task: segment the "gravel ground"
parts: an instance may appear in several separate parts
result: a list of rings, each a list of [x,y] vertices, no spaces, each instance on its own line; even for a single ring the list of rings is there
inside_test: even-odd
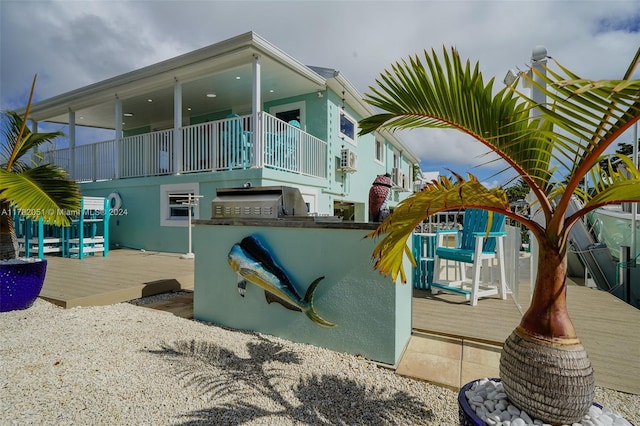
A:
[[[402,377],[357,357],[256,333],[233,331],[209,324],[180,318],[168,313],[135,306],[159,300],[153,299],[100,307],[85,307],[66,310],[39,299],[29,310],[0,313],[0,424],[36,425],[190,425],[203,424],[226,425],[248,424],[298,425],[309,424],[368,425],[394,424],[403,425],[457,425],[457,393],[441,387]],[[622,414],[635,424],[640,424],[640,397],[598,388],[597,400]]]

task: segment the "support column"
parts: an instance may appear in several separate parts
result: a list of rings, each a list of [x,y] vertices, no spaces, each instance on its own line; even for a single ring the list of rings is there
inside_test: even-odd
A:
[[[533,76],[534,84],[531,90],[531,96],[534,102],[542,105],[546,103],[546,95],[535,85],[545,86],[546,84],[542,78],[546,76],[547,50],[544,46],[537,46],[533,49],[531,58],[532,68],[541,75],[534,73]],[[541,115],[541,114],[537,107],[532,110],[532,119]]]
[[[262,137],[261,86],[261,71],[260,56],[255,53],[253,57],[252,90],[252,139],[253,167],[259,168],[263,168],[263,155],[264,151],[262,147]]]
[[[537,240],[531,236],[530,241],[530,251],[531,255],[530,266],[530,295],[532,296],[537,276],[537,266],[539,258],[539,249]],[[544,67],[547,62],[547,49],[540,45],[533,48],[531,58],[532,68],[543,76],[546,76],[546,70]],[[534,73],[533,76],[534,83],[531,89],[531,97],[536,104],[542,105],[546,103],[546,95],[535,85],[545,86],[546,84],[542,79],[542,77]],[[538,211],[532,214],[532,219],[538,223],[544,225],[545,218],[542,213]],[[536,107],[531,112],[531,118],[535,118],[541,115],[540,109]],[[527,199],[530,203],[534,202],[534,196]]]
[[[182,156],[183,152],[182,147],[182,90],[180,82],[175,78],[174,89],[174,118],[173,141],[173,157],[174,173],[179,175],[182,171]]]
[[[114,163],[115,171],[115,179],[119,179],[121,177],[122,155],[121,156],[122,148],[122,102],[116,95],[115,106],[115,149]]]
[[[36,146],[32,148],[31,156],[34,163],[39,165],[43,163],[40,159],[40,152],[39,147]],[[33,120],[30,120],[31,124],[31,132],[33,133],[37,133],[38,131],[38,122]]]
[[[75,120],[75,111],[69,110],[69,128],[68,132],[69,142],[69,166],[68,172],[72,179],[77,179],[76,173],[75,150],[76,141]]]

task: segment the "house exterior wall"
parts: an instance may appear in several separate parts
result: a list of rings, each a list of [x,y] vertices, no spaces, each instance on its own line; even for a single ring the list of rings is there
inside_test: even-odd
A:
[[[303,102],[305,110],[305,131],[328,142],[328,168],[327,179],[320,179],[265,168],[216,172],[195,173],[82,183],[82,195],[107,197],[111,192],[117,192],[122,200],[121,211],[112,215],[110,237],[113,245],[140,249],[184,253],[188,251],[186,220],[167,222],[163,199],[167,196],[161,192],[163,187],[193,186],[199,195],[203,195],[196,213],[196,218],[211,219],[211,203],[218,187],[239,187],[249,181],[254,187],[261,186],[281,185],[298,187],[311,208],[311,213],[322,215],[334,215],[334,202],[354,203],[354,221],[359,222],[368,222],[368,192],[377,174],[391,173],[393,148],[388,141],[384,141],[385,149],[383,163],[375,160],[375,136],[371,134],[357,137],[355,145],[342,140],[339,135],[339,121],[343,104],[341,95],[328,89],[320,98],[316,92],[266,103],[263,109],[268,112],[271,107]],[[340,155],[342,147],[352,149],[358,156],[357,171],[349,173],[340,170]],[[225,110],[190,117],[191,124],[223,118],[230,112]],[[391,191],[390,208],[407,196],[409,192]],[[345,104],[344,111],[355,120],[363,118],[349,105]],[[410,174],[411,166],[406,157],[401,157],[402,170]]]
[[[217,187],[240,187],[248,181],[254,186],[292,186],[299,187],[305,199],[316,205],[316,213],[328,215],[329,211],[318,211],[321,204],[321,182],[317,179],[301,176],[297,177],[295,183],[284,178],[292,174],[266,169],[249,169],[210,173],[197,173],[82,183],[81,188],[83,196],[93,196],[108,197],[112,192],[117,192],[121,200],[120,211],[112,211],[110,226],[110,240],[111,246],[179,253],[188,253],[187,219],[167,221],[168,212],[163,203],[163,197],[166,202],[166,188],[183,187],[195,188],[198,195],[202,196],[194,218],[211,219],[211,202],[215,198]]]

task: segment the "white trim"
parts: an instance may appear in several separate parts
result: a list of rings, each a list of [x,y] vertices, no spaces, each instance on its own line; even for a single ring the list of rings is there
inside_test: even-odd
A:
[[[179,219],[170,217],[169,195],[174,193],[187,192],[193,193],[195,195],[200,195],[199,190],[199,182],[192,182],[190,183],[160,185],[160,226],[177,227],[188,227],[188,222],[187,217]],[[199,206],[195,206],[193,219],[199,219]]]
[[[306,131],[306,101],[298,101],[295,102],[273,106],[269,108],[269,114],[275,117],[277,113],[289,111],[298,109],[300,112],[299,122],[303,131]]]
[[[339,119],[338,124],[338,137],[352,145],[357,146],[358,121],[340,107],[338,105],[338,115]],[[353,125],[353,138],[348,135],[343,133],[341,129],[341,121],[343,117],[350,121]]]
[[[179,175],[182,171],[182,153],[183,155],[182,146],[182,84],[175,78],[174,87],[174,112],[173,135],[173,158],[174,162],[173,167],[173,172]]]
[[[385,140],[380,138],[376,136],[375,138],[374,147],[374,161],[379,164],[383,165],[386,163],[384,163],[386,155],[386,144]],[[381,150],[381,158],[377,158],[378,150],[378,144],[380,144]]]

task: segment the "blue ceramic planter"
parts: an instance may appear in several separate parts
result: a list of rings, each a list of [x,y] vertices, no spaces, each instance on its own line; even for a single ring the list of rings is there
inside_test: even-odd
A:
[[[0,265],[0,312],[4,312],[27,309],[32,305],[40,293],[43,285],[48,261],[44,260],[39,261]]]

